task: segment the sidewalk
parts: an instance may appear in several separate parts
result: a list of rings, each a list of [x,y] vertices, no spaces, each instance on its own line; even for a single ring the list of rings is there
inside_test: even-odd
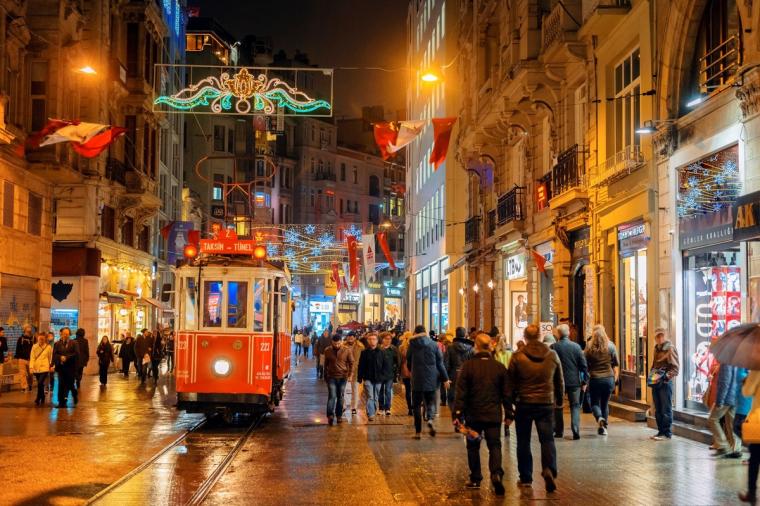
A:
[[[97,376],[85,376],[77,407],[61,409],[34,406],[36,391],[3,393],[0,397],[0,470],[3,482],[0,504],[37,505],[53,504],[58,505],[80,504],[151,456],[196,422],[200,417],[177,412],[174,408],[175,398],[172,379],[163,375],[155,388],[151,380],[142,388],[133,373],[128,380],[113,372],[109,377],[108,387],[100,388]]]

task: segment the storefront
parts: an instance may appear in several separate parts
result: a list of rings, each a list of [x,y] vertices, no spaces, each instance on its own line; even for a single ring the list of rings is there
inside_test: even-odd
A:
[[[620,362],[621,396],[634,400],[641,400],[646,392],[648,316],[648,257],[647,250],[650,240],[650,227],[642,219],[617,226],[618,276],[618,312],[619,332],[618,353]]]
[[[446,271],[450,265],[447,257],[422,269],[415,274],[416,288],[415,298],[417,318],[420,322],[413,322],[423,324],[426,328],[439,332],[448,328],[449,320],[449,298],[448,275]]]
[[[525,251],[521,250],[508,256],[504,260],[504,329],[510,329],[505,334],[509,336],[514,349],[518,342],[523,340],[523,333],[529,322],[528,315],[527,265]]]
[[[378,322],[383,318],[382,297],[382,284],[376,281],[371,281],[365,285],[363,301],[363,314],[365,323],[373,323]]]
[[[22,336],[24,325],[30,325],[35,329],[39,329],[40,322],[38,292],[39,279],[2,273],[0,277],[0,324],[5,330],[5,336],[9,343],[15,343],[15,338]]]
[[[309,321],[313,331],[320,335],[330,324],[333,317],[334,305],[332,299],[328,300],[323,298],[312,298],[309,299]]]
[[[152,278],[150,267],[133,264],[118,264],[111,262],[104,262],[101,266],[99,298],[97,302],[97,316],[98,338],[107,335],[113,340],[120,340],[127,335],[135,336],[145,328],[153,330],[163,309],[162,305],[149,296],[152,292]]]
[[[571,320],[584,340],[590,337],[594,322],[593,285],[593,272],[590,262],[590,227],[583,227],[569,233],[568,236],[571,255],[571,262],[569,290],[569,310]]]
[[[733,233],[734,241],[742,243],[746,249],[747,265],[746,298],[740,299],[740,304],[748,309],[744,312],[746,321],[755,322],[760,321],[760,190],[739,197],[733,207],[733,216],[734,220]],[[727,310],[730,314],[732,308],[728,306]],[[729,299],[729,305],[733,303]]]
[[[711,342],[727,330],[742,322],[742,285],[746,282],[744,257],[739,243],[734,242],[734,218],[731,206],[737,198],[740,185],[738,165],[738,147],[734,145],[680,168],[678,182],[679,245],[682,255],[682,355],[683,407],[706,412],[702,400],[709,383],[708,374],[714,359],[709,349]],[[715,176],[720,178],[721,193],[716,195]]]
[[[361,297],[360,297],[359,293],[353,292],[339,291],[336,296],[337,312],[337,323],[340,325],[353,321],[359,321],[359,310]]]

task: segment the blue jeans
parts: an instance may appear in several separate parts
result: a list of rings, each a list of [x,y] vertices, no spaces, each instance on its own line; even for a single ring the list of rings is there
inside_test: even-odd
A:
[[[342,417],[343,413],[344,394],[347,380],[344,378],[331,378],[327,380],[328,391],[327,414],[328,417],[338,416],[338,418]]]
[[[659,435],[672,436],[671,428],[672,424],[672,382],[662,382],[652,387],[655,409],[655,417]]]
[[[598,422],[600,418],[608,421],[609,415],[609,409],[608,404],[610,396],[614,389],[614,376],[603,378],[591,378],[589,385],[591,404],[593,415]]]
[[[373,417],[378,409],[378,401],[380,390],[383,385],[383,382],[374,382],[364,379],[363,384],[366,397],[366,411],[368,417]]]
[[[380,410],[390,410],[391,408],[393,393],[393,380],[389,380],[381,383],[380,398]]]
[[[571,387],[566,389],[566,395],[570,405],[571,421],[571,426],[572,434],[575,435],[579,434],[580,424],[581,398],[581,391],[580,387]],[[564,430],[563,408],[555,408],[555,422],[554,433],[561,436]]]
[[[515,412],[515,427],[517,438],[517,447],[518,469],[520,481],[524,483],[532,483],[532,477],[533,463],[531,449],[531,432],[533,423],[535,423],[541,449],[541,459],[542,469],[549,469],[555,478],[557,474],[556,448],[553,435],[554,415],[554,406],[550,404],[517,404]]]

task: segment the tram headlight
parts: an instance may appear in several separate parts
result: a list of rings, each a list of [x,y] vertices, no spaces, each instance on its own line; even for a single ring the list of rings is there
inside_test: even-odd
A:
[[[217,359],[213,364],[213,369],[215,374],[219,376],[226,376],[230,373],[231,367],[231,363],[226,359]]]

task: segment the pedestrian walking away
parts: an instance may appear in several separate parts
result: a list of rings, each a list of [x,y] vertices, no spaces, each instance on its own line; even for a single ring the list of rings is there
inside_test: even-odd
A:
[[[58,407],[62,408],[66,406],[69,394],[71,393],[75,406],[78,402],[77,390],[75,384],[75,377],[77,373],[78,347],[70,337],[71,333],[69,327],[63,327],[60,332],[60,339],[55,345],[53,351],[53,363],[59,379],[58,394]]]
[[[99,377],[101,386],[106,386],[108,378],[108,371],[110,364],[114,362],[113,348],[107,336],[104,335],[98,345],[96,352],[98,358],[99,372]]]
[[[455,394],[458,374],[464,363],[473,356],[474,352],[473,343],[467,337],[466,329],[463,327],[457,327],[455,331],[455,336],[452,343],[448,348],[446,356],[446,368],[449,380],[451,381],[451,386],[448,390],[448,401],[450,405],[453,405]]]
[[[753,504],[757,504],[757,480],[760,469],[760,436],[756,439],[752,438],[748,446],[750,454],[748,470],[748,484],[746,492],[739,493],[739,499],[743,502]],[[745,397],[752,397],[753,410],[751,411],[747,421],[748,426],[754,429],[755,434],[760,434],[760,371],[756,370],[751,370],[745,380],[741,392]]]
[[[529,486],[532,482],[533,462],[530,443],[532,426],[535,424],[541,449],[541,467],[547,493],[556,490],[556,478],[558,473],[556,450],[553,434],[554,410],[562,407],[564,384],[560,360],[556,353],[545,345],[541,340],[538,325],[530,324],[524,330],[525,345],[513,354],[508,370],[507,383],[507,424],[514,420],[517,439],[517,452],[519,479],[518,485]]]
[[[135,339],[128,333],[123,342],[119,350],[119,357],[122,362],[122,372],[125,378],[128,377],[130,365],[134,362],[139,376],[139,366],[135,354]]]
[[[34,404],[40,406],[45,404],[45,384],[51,370],[52,356],[52,348],[48,343],[46,333],[39,333],[37,336],[37,342],[32,346],[30,354],[30,360],[29,364],[31,373],[33,374],[37,382],[37,395]]]
[[[592,411],[598,426],[597,431],[598,435],[607,435],[608,431],[609,405],[609,399],[617,383],[619,363],[615,346],[609,339],[603,326],[597,324],[592,331],[592,336],[584,352],[588,366],[590,379],[588,388],[590,393],[590,399]]]
[[[151,356],[151,371],[155,384],[158,383],[160,366],[164,356],[164,347],[162,335],[159,331],[154,335],[150,332],[149,332],[153,340]]]
[[[146,382],[147,366],[150,362],[150,354],[152,350],[152,340],[143,333],[147,333],[147,329],[145,331],[138,334],[134,344],[135,366],[142,385]]]
[[[21,336],[17,339],[14,356],[18,362],[18,366],[21,377],[21,389],[24,391],[31,391],[33,384],[33,377],[29,366],[31,349],[35,342],[31,325],[25,325]]]
[[[324,364],[324,351],[331,346],[331,338],[328,330],[325,330],[319,338],[313,350],[313,354],[317,357],[317,375],[319,379],[323,376]]]
[[[571,432],[574,440],[580,439],[581,396],[587,385],[588,368],[585,356],[580,346],[569,339],[570,329],[567,324],[560,324],[555,329],[557,341],[550,346],[558,355],[562,368],[565,392],[570,407],[571,417]],[[562,439],[564,430],[563,409],[556,409],[555,413],[554,436]]]
[[[362,384],[364,389],[366,404],[366,413],[369,421],[373,421],[378,407],[378,402],[380,391],[383,385],[385,376],[392,374],[393,363],[391,358],[382,350],[377,346],[378,342],[378,335],[373,332],[367,335],[367,348],[361,352],[358,367],[358,382]]]
[[[455,425],[461,432],[464,427],[469,428],[466,445],[470,475],[465,487],[478,489],[483,478],[480,459],[480,438],[485,437],[489,455],[489,470],[491,482],[497,495],[501,496],[506,492],[502,483],[504,472],[502,467],[501,424],[506,421],[504,414],[509,408],[507,369],[500,363],[494,359],[491,353],[491,337],[487,334],[481,333],[476,335],[474,356],[461,364],[456,381],[456,391],[452,409],[452,417]]]
[[[303,355],[304,359],[308,359],[308,355],[311,343],[311,337],[307,335],[304,335],[302,339],[302,343]]]
[[[411,380],[411,373],[407,363],[406,358],[410,340],[412,336],[411,332],[407,331],[402,334],[400,341],[399,350],[401,362],[400,367],[400,377],[403,383],[408,416],[413,416]]]
[[[352,349],[342,344],[340,336],[336,333],[332,338],[330,347],[324,351],[325,361],[324,378],[328,387],[327,416],[329,425],[333,425],[334,422],[341,423],[344,409],[344,393],[347,381],[354,373],[354,355]]]
[[[84,371],[90,357],[89,350],[89,343],[85,336],[85,331],[82,327],[76,330],[76,337],[75,342],[78,355],[76,374],[76,390],[81,389],[81,383]]]
[[[175,338],[174,331],[170,331],[166,343],[166,351],[167,365],[167,369],[169,373],[173,373],[174,367]]]
[[[422,427],[422,409],[424,403],[424,416],[430,435],[435,437],[436,433],[434,422],[437,413],[436,392],[443,381],[447,388],[451,385],[443,362],[443,356],[437,345],[427,334],[424,326],[418,324],[410,341],[406,356],[406,363],[411,375],[412,403],[416,439],[420,438]]]
[[[652,389],[652,394],[654,401],[657,432],[652,438],[657,441],[669,440],[672,436],[672,407],[673,385],[672,381],[679,373],[679,358],[674,345],[667,337],[664,329],[656,329],[655,336],[654,358],[648,380]]]

